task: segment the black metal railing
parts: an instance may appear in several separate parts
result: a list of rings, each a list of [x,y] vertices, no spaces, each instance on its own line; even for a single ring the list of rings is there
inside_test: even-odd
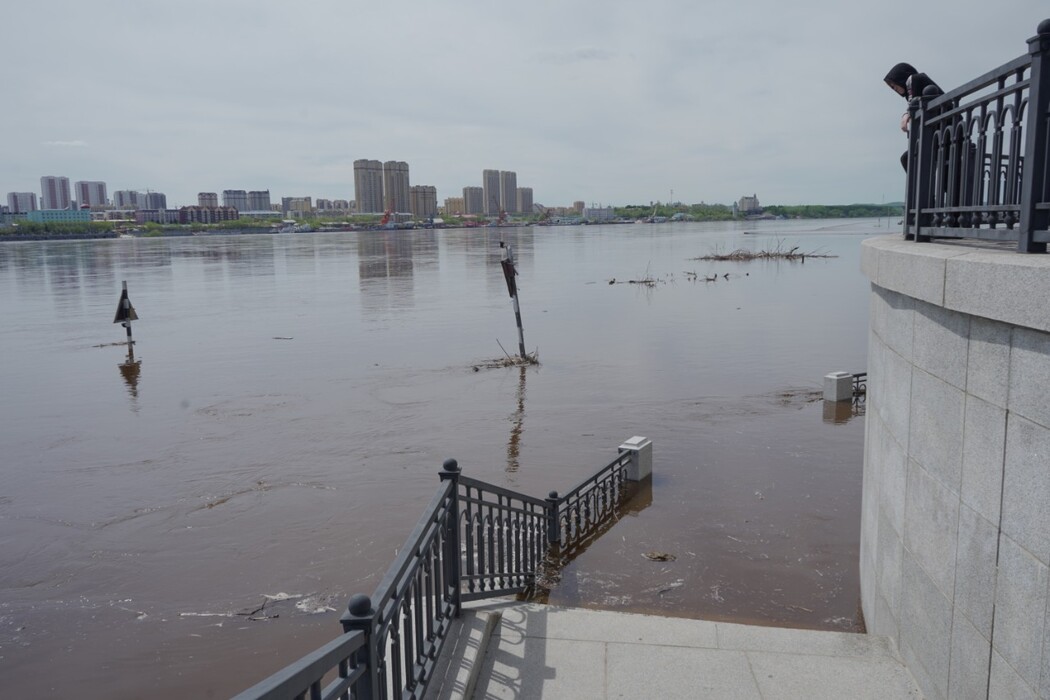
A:
[[[467,477],[458,476],[462,554],[460,580],[462,601],[469,601],[524,592],[533,584],[546,554],[548,542],[545,531],[548,520],[547,505],[545,501]]]
[[[366,635],[360,632],[351,632],[344,634],[255,686],[235,696],[234,700],[279,700],[309,697],[316,700],[346,697],[352,692],[354,697],[363,697],[355,688],[367,671],[367,666],[358,662],[359,651],[366,645]],[[323,680],[334,671],[338,675],[327,687],[322,687]]]
[[[548,539],[559,547],[564,555],[586,546],[596,534],[600,534],[600,526],[615,516],[626,495],[627,469],[631,461],[631,452],[623,452],[595,474],[561,497],[555,492],[551,492],[547,500],[548,510],[554,517],[550,520]]]
[[[866,395],[867,385],[867,372],[860,372],[856,373],[852,373],[852,389],[854,398]]]
[[[904,237],[922,242],[937,238],[969,238],[1016,242],[1020,252],[1045,252],[1050,236],[1050,179],[1047,172],[1050,117],[1050,19],[1040,23],[1036,36],[1028,40],[1029,52],[943,95],[932,86],[908,104],[912,123],[909,135]]]
[[[547,499],[539,499],[462,475],[456,460],[446,460],[440,474],[441,486],[371,598],[360,594],[352,596],[341,619],[344,635],[237,696],[237,700],[291,698],[381,700],[421,698],[429,684],[453,619],[459,616],[462,602],[523,593],[535,588],[538,576],[546,575],[613,525],[629,492],[629,468],[639,455],[636,451],[622,449],[618,456],[596,473],[561,497],[552,491]]]

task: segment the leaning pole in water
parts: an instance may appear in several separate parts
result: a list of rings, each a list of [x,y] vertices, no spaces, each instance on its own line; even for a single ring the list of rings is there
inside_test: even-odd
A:
[[[519,350],[521,358],[524,362],[527,358],[523,335],[523,329],[517,292],[515,277],[517,274],[514,264],[512,250],[510,246],[501,241],[500,246],[502,254],[501,260],[501,264],[508,288],[509,293],[512,300],[518,332],[519,340]]]
[[[121,294],[113,323],[121,323],[126,329],[126,333],[129,357],[134,358],[133,349],[134,343],[132,335],[131,321],[138,319],[137,313],[131,303],[128,295],[127,282],[123,280]]]

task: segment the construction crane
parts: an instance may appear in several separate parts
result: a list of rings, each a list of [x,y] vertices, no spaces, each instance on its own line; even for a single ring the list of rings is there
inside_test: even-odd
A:
[[[495,208],[498,212],[498,218],[494,225],[498,226],[502,226],[507,220],[507,213],[499,203],[495,196],[491,197],[491,201]]]

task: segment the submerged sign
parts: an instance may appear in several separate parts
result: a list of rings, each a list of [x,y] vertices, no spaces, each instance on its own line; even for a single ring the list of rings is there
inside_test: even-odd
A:
[[[138,320],[137,314],[129,299],[126,282],[124,282],[120,299],[119,298],[118,306],[113,323],[123,323],[129,321]]]

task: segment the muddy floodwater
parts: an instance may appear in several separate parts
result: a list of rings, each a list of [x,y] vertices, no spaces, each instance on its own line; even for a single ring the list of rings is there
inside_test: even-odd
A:
[[[567,490],[610,460],[623,440],[638,434],[654,440],[654,477],[615,526],[564,570],[548,599],[557,604],[817,629],[860,630],[857,565],[864,419],[858,406],[827,412],[818,395],[826,372],[866,370],[868,283],[859,271],[860,242],[888,230],[886,220],[596,226],[322,234],[288,234],[0,244],[0,419],[0,684],[6,697],[148,698],[225,697],[251,684],[339,633],[338,616],[351,593],[371,593],[438,485],[441,461],[455,456],[465,474],[539,496]],[[539,367],[490,369],[481,365],[518,348],[513,312],[500,266],[499,240],[514,247],[527,349],[539,351]],[[838,256],[801,261],[707,262],[692,259],[713,252],[779,248]],[[124,280],[136,311],[134,360],[127,360],[123,328],[112,323]]]

